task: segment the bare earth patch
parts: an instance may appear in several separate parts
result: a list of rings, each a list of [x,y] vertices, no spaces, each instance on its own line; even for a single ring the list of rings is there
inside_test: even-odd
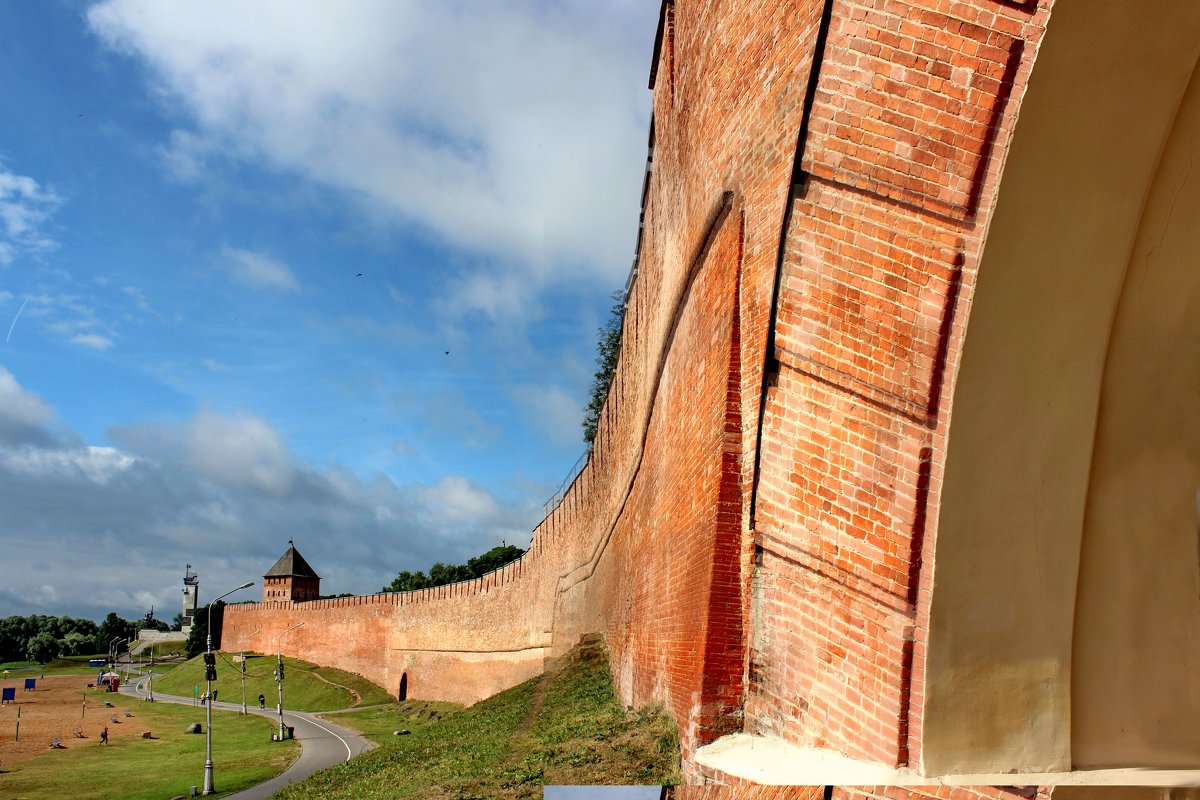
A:
[[[87,688],[88,683],[96,680],[94,675],[60,675],[37,679],[37,689],[28,692],[23,689],[24,677],[0,681],[0,687],[16,687],[16,702],[0,706],[0,766],[28,759],[47,751],[53,739],[58,738],[66,749],[100,746],[100,733],[103,727],[108,726],[110,740],[122,738],[140,738],[146,727],[140,724],[137,717],[127,718],[123,714],[128,709],[136,715],[139,701],[132,697]],[[20,712],[19,742],[15,739],[18,708]],[[77,738],[73,733],[78,727],[87,738]],[[105,700],[113,704],[112,709],[104,706]],[[114,724],[111,719],[114,715],[119,721]]]

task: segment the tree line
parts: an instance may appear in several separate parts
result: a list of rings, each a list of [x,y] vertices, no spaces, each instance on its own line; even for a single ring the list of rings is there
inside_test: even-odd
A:
[[[424,571],[411,572],[406,570],[401,572],[389,585],[382,587],[381,592],[400,592],[424,589],[477,578],[502,567],[521,557],[526,551],[513,545],[503,545],[494,548],[478,556],[468,559],[466,564],[456,565],[437,562],[429,570],[428,576]]]
[[[120,638],[136,640],[138,630],[148,627],[157,630],[170,630],[168,624],[155,620],[125,620],[115,612],[110,612],[100,624],[88,619],[46,615],[12,616],[0,619],[0,662],[32,661],[44,664],[61,656],[106,654],[112,641]]]

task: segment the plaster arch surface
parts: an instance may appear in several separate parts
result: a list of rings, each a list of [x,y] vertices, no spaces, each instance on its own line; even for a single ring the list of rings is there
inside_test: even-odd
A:
[[[1196,493],[1200,448],[1196,409],[1200,347],[1200,270],[1196,262],[1200,189],[1190,171],[1200,132],[1195,66],[1200,55],[1200,5],[1176,0],[1129,3],[1058,0],[1022,108],[981,261],[956,383],[938,520],[925,691],[923,773],[1060,770],[1074,766],[1193,765],[1200,759],[1200,737],[1193,723],[1200,693],[1200,601],[1197,590]]]

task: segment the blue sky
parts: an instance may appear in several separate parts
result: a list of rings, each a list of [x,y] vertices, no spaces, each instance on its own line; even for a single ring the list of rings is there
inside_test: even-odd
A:
[[[0,3],[0,407],[0,613],[141,614],[152,604],[166,620],[176,614],[185,562],[201,574],[202,599],[262,574],[292,539],[323,577],[323,591],[373,592],[400,570],[459,560],[505,541],[526,546],[545,499],[583,449],[579,425],[592,371],[596,331],[631,265],[650,108],[646,84],[658,4],[650,0],[605,2],[179,2],[116,0],[96,2]]]

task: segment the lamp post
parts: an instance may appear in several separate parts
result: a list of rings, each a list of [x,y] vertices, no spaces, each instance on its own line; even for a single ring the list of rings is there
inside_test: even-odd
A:
[[[280,641],[281,637],[292,630],[305,625],[301,622],[286,629],[276,636],[277,652],[277,663],[276,676],[278,683],[279,702],[278,703],[279,726],[278,741],[285,741],[285,728],[283,716],[283,685],[284,673],[281,654],[281,645]]]
[[[204,772],[203,794],[208,795],[215,792],[213,777],[212,742],[212,681],[215,676],[215,658],[212,652],[212,636],[211,613],[214,604],[229,595],[253,585],[252,581],[246,583],[219,596],[208,604],[205,659],[206,669],[207,697],[206,704],[206,758]]]
[[[247,708],[245,687],[246,669],[246,652],[244,646],[246,637],[242,637],[242,644],[243,646],[241,654],[241,678],[242,700],[242,714],[247,715]],[[247,635],[252,636],[261,631],[261,627]]]
[[[148,686],[148,693],[147,702],[154,702],[153,689],[154,659],[155,653],[153,644],[151,645],[150,664]]]
[[[121,643],[130,641],[126,638],[121,637],[117,637],[110,641],[109,663],[109,671],[116,675],[118,666],[117,655],[119,652],[119,647]]]

